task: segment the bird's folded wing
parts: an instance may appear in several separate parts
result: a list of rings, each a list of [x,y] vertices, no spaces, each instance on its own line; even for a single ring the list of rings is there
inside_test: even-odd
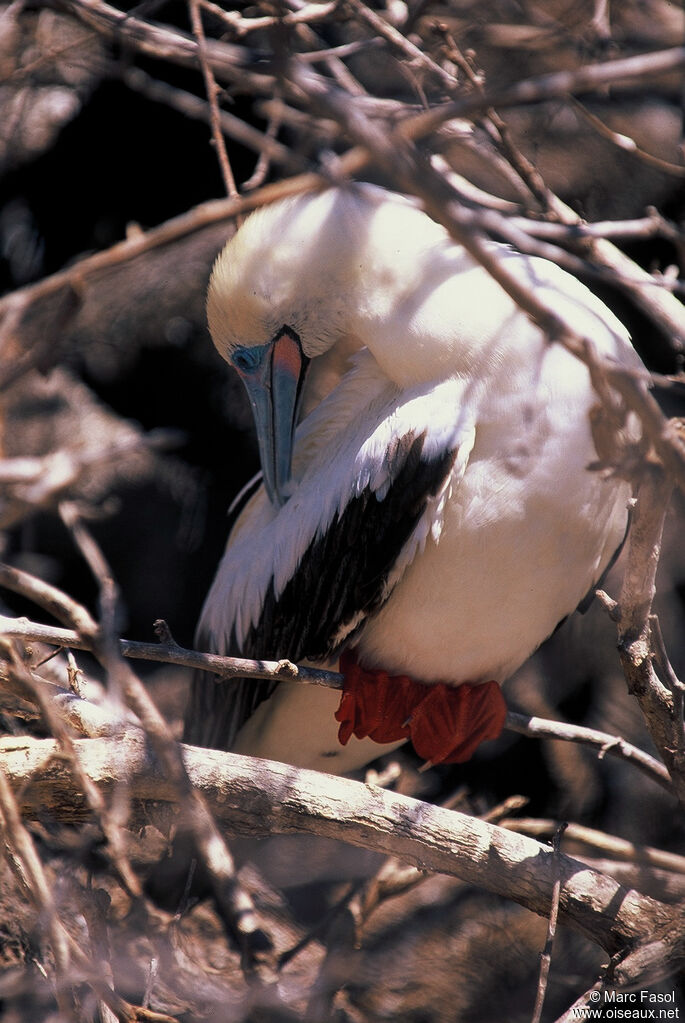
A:
[[[463,474],[473,444],[474,430],[454,411],[454,394],[444,386],[398,400],[397,395],[377,412],[376,428],[365,433],[363,423],[357,424],[327,463],[314,464],[284,508],[275,513],[260,496],[244,514],[253,521],[250,529],[243,519],[236,528],[237,539],[230,543],[207,600],[198,632],[198,645],[221,653],[264,659],[329,662],[383,605],[409,564],[430,536],[439,538],[443,503]],[[217,684],[208,676],[194,678],[184,741],[230,749],[240,727],[275,689],[275,683],[243,679]]]

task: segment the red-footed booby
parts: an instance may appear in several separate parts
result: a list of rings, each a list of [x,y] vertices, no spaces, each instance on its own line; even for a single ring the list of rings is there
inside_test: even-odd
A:
[[[578,605],[601,577],[626,533],[629,486],[617,476],[598,472],[589,416],[596,399],[586,367],[533,323],[480,265],[412,201],[370,185],[349,185],[276,203],[251,215],[216,259],[207,296],[208,321],[214,345],[244,381],[257,424],[262,478],[237,518],[200,618],[198,644],[217,653],[340,666],[347,678],[345,695],[312,686],[244,680],[217,685],[206,676],[194,679],[184,740],[338,773],[353,770],[409,738],[428,762],[466,760],[480,740],[498,735],[506,713],[498,684],[506,680]],[[642,366],[621,323],[587,288],[552,263],[491,243],[507,269],[605,356],[628,368]]]

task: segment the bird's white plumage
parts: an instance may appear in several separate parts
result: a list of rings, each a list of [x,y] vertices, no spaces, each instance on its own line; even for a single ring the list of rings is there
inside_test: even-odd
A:
[[[430,682],[504,681],[578,604],[606,566],[626,531],[628,485],[587,468],[596,458],[588,416],[595,399],[586,368],[560,346],[551,344],[492,278],[411,202],[368,185],[307,196],[262,210],[248,220],[217,261],[208,296],[209,325],[217,348],[229,361],[236,345],[265,345],[285,325],[295,331],[314,371],[334,351],[357,352],[348,371],[318,389],[330,391],[301,423],[296,434],[292,478],[285,506],[273,507],[262,488],[252,499],[235,527],[203,611],[200,630],[220,652],[258,625],[269,586],[279,599],[314,542],[335,528],[350,501],[369,489],[382,503],[398,477],[392,453],[399,438],[423,436],[422,457],[429,460],[451,453],[451,467],[400,550],[383,584],[387,600],[372,616],[341,620],[338,641],[361,625],[355,639],[363,663]],[[336,696],[288,687],[260,706],[237,738],[241,750],[330,770]],[[603,354],[627,366],[641,366],[623,327],[592,293],[553,264],[492,245],[511,271]],[[381,747],[352,740],[333,769],[347,770],[371,758]]]
[[[462,419],[458,412],[464,388],[463,381],[449,380],[437,385],[422,385],[404,394],[380,372],[369,352],[360,352],[353,367],[332,395],[307,418],[297,431],[293,494],[281,510],[274,509],[261,489],[237,524],[206,603],[202,621],[221,651],[228,649],[232,630],[241,644],[250,626],[258,622],[266,589],[273,577],[277,598],[281,594],[314,538],[327,530],[336,515],[341,515],[350,499],[368,488],[382,500],[392,481],[387,457],[393,438],[414,431],[426,433],[425,452],[431,453],[449,448],[460,452],[446,488],[431,503],[397,565],[398,573],[424,545],[428,535],[439,537],[445,498],[463,470],[473,443],[474,428],[468,417]],[[247,542],[240,542],[247,531]]]

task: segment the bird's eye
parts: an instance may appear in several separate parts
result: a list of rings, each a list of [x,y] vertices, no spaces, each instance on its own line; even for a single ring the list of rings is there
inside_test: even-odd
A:
[[[231,358],[231,362],[238,372],[243,373],[249,373],[254,371],[259,364],[262,355],[263,345],[255,348],[241,347],[237,347],[233,352]]]

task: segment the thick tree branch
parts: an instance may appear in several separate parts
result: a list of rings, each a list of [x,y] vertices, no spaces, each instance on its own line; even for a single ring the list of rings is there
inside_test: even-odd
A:
[[[393,855],[423,869],[449,874],[515,901],[540,915],[549,915],[556,873],[555,854],[550,848],[477,819],[353,781],[217,751],[183,747],[183,757],[188,777],[220,823],[236,833],[255,836],[309,832]],[[679,915],[661,903],[621,887],[617,882],[566,856],[559,856],[560,918],[615,955],[657,934],[658,954],[631,959],[630,982],[635,984],[668,974],[685,959],[685,944]],[[180,797],[175,781],[152,754],[142,731],[134,729],[119,737],[76,741],[74,746],[82,768],[105,792],[124,782],[144,821],[146,802],[175,805]],[[65,821],[83,819],[89,810],[66,761],[53,755],[58,749],[54,741],[21,737],[0,739],[0,757],[13,788],[21,794],[23,812],[29,816],[48,805],[56,817]],[[617,982],[626,982],[628,972],[616,967]]]
[[[618,623],[619,651],[629,690],[638,700],[656,746],[662,753],[681,802],[685,803],[685,733],[681,704],[676,693],[660,678],[655,668],[655,655],[651,632],[651,609],[656,589],[656,576],[661,546],[662,532],[672,490],[672,482],[659,465],[648,466],[640,484],[628,541],[628,554],[621,593],[613,614]]]

